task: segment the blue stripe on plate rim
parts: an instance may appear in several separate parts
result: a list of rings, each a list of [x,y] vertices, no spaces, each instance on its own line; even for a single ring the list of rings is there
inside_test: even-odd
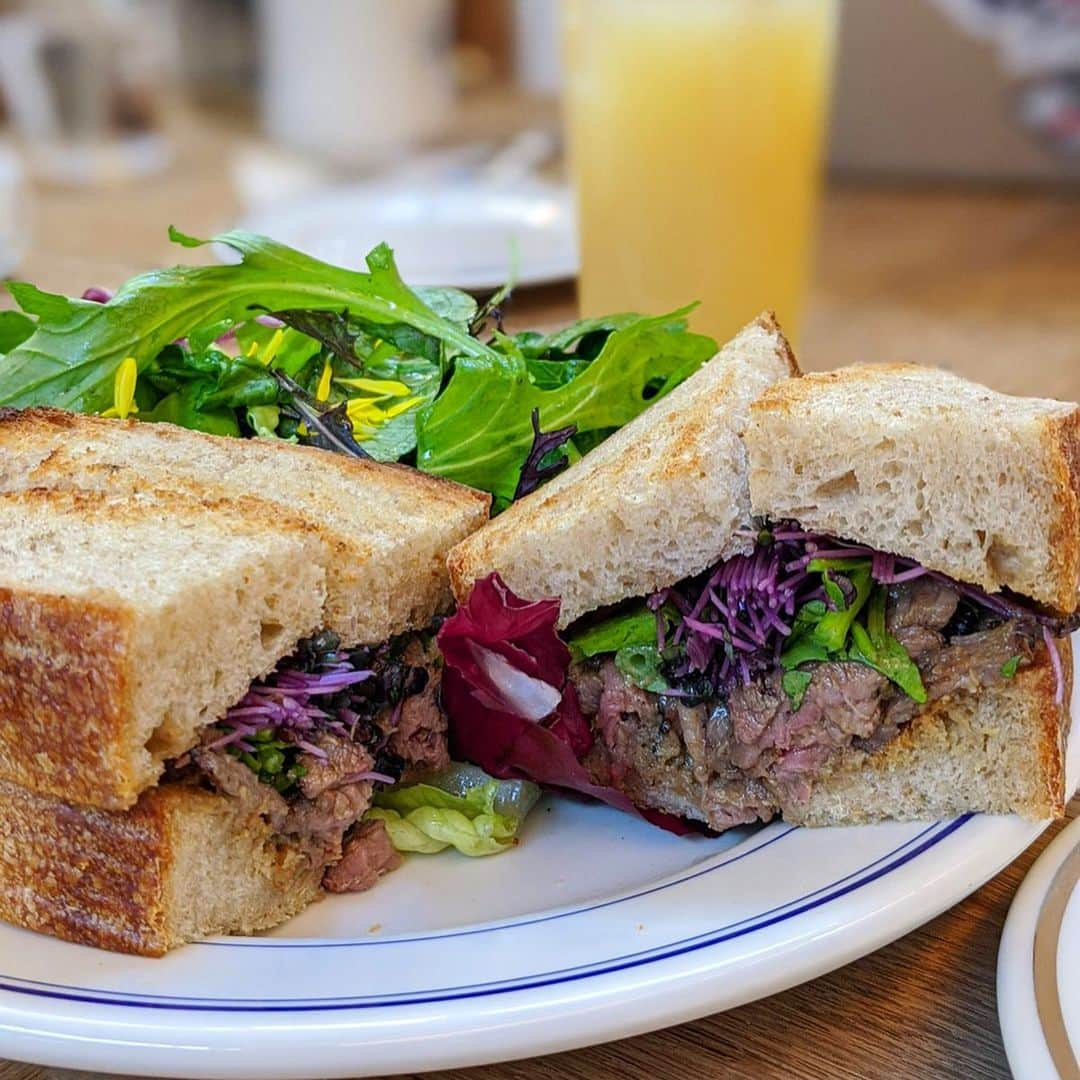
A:
[[[0,990],[18,994],[98,1005],[192,1012],[241,1012],[264,1013],[312,1012],[424,1005],[537,989],[620,972],[684,955],[774,926],[867,886],[923,854],[970,821],[974,815],[969,814],[940,825],[931,825],[873,862],[839,880],[760,915],[658,948],[583,967],[563,969],[513,980],[444,988],[417,994],[407,993],[369,997],[280,1000],[270,1001],[130,995],[30,980],[13,981],[13,977],[0,975]],[[698,876],[734,862],[735,858],[698,872]],[[671,882],[636,895],[643,895],[679,884]],[[873,870],[857,881],[850,880],[869,870]],[[897,855],[889,865],[878,865]]]

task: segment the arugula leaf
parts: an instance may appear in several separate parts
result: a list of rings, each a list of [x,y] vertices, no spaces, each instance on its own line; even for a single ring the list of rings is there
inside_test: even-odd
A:
[[[797,614],[793,631],[780,657],[783,669],[790,671],[809,661],[825,661],[843,652],[856,617],[864,606],[871,593],[872,581],[869,563],[864,567],[856,569],[850,573],[850,580],[856,593],[850,603],[845,603],[842,593],[836,610],[828,610],[822,601],[809,601]],[[828,568],[822,568],[823,579],[828,582]],[[834,587],[839,592],[839,585]]]
[[[628,646],[651,645],[655,647],[657,640],[657,616],[643,605],[638,608],[612,616],[578,632],[568,639],[567,643],[575,660],[617,651]]]
[[[782,678],[782,689],[789,698],[792,710],[796,712],[800,709],[807,690],[812,680],[813,676],[811,672],[792,670],[785,672]]]
[[[349,312],[350,317],[387,339],[408,338],[435,344],[440,360],[446,351],[477,359],[498,355],[455,324],[439,316],[401,281],[389,248],[381,244],[367,256],[367,273],[336,268],[261,236],[234,230],[210,241],[199,241],[170,229],[171,238],[187,246],[213,241],[231,247],[243,257],[237,264],[175,268],[145,273],[130,280],[105,304],[47,294],[26,284],[11,283],[7,286],[24,311],[39,317],[36,330],[0,362],[0,405],[23,406],[47,404],[76,411],[100,412],[110,404],[114,372],[125,358],[132,355],[142,371],[167,344],[191,334],[194,329],[246,322],[255,312],[292,309]]]
[[[277,430],[280,419],[280,408],[276,405],[262,405],[250,407],[246,410],[245,417],[249,426],[258,438],[280,438]]]
[[[36,324],[33,318],[21,312],[12,310],[0,311],[0,354],[8,353],[28,338],[34,331]]]
[[[577,354],[589,361],[595,357],[611,332],[629,327],[642,318],[634,312],[581,320],[547,336],[533,332],[526,332],[516,335],[514,340],[526,357],[540,358],[556,354]],[[672,323],[680,322],[679,329],[685,330],[687,324],[683,317],[697,305],[692,305],[669,317]],[[595,345],[595,351],[591,350],[588,345]]]
[[[576,424],[579,433],[622,426],[648,406],[650,384],[679,372],[687,376],[715,353],[714,340],[682,331],[682,312],[653,318],[640,317],[610,334],[600,354],[581,374],[563,386],[545,391],[531,383],[526,362],[516,349],[512,355],[492,350],[482,360],[474,355],[459,355],[449,382],[435,402],[420,411],[417,421],[417,462],[420,468],[493,493],[503,507],[512,500],[523,461],[534,439],[529,416],[537,408],[541,425],[546,431]]]
[[[812,573],[823,573],[827,571],[838,571],[848,574],[852,571],[871,568],[871,560],[866,558],[837,558],[829,559],[815,558],[808,563],[807,570]]]
[[[280,330],[280,342],[272,358],[272,367],[296,379],[309,361],[321,352],[321,342],[292,327],[278,328],[266,325],[254,320],[238,325],[235,330],[236,338],[242,354],[246,355],[253,345],[257,357],[262,363],[263,354]]]
[[[626,645],[615,653],[614,662],[616,667],[631,683],[649,692],[660,693],[670,688],[668,683],[661,670],[662,659],[655,644]]]
[[[1008,679],[1014,678],[1016,674],[1023,657],[1020,655],[1014,655],[1002,665],[1000,672],[1003,678]]]
[[[822,575],[824,589],[835,610],[840,611],[844,611],[847,606],[847,601],[843,590],[834,579],[830,571],[826,570]]]
[[[857,623],[852,626],[852,647],[849,654],[850,658],[864,663],[878,671],[893,682],[918,704],[926,703],[927,695],[919,670],[902,644],[886,630],[885,614],[887,591],[885,587],[877,587],[868,606],[866,628]]]
[[[412,290],[430,309],[465,332],[470,334],[473,322],[478,316],[478,304],[472,296],[458,289],[445,287],[419,286]]]
[[[856,617],[863,607],[870,595],[872,587],[871,571],[868,564],[865,568],[852,570],[848,576],[855,589],[855,596],[845,608],[827,612],[819,621],[813,631],[814,638],[830,653],[840,652],[843,648]]]
[[[591,361],[572,358],[561,360],[534,358],[526,357],[526,369],[533,384],[541,389],[552,389],[566,385],[583,372]]]
[[[292,311],[275,311],[273,316],[298,333],[313,341],[316,348],[320,345],[335,357],[354,369],[363,370],[357,355],[356,344],[361,332],[351,328],[345,315],[335,311]]]
[[[812,661],[823,662],[830,658],[830,650],[815,637],[812,631],[808,631],[801,634],[793,634],[781,655],[781,664],[785,671],[795,670],[804,663]]]
[[[927,701],[927,694],[917,667],[899,641],[890,635],[879,646],[872,642],[868,633],[861,625],[855,624],[852,629],[853,644],[850,654],[850,658],[864,663],[878,671],[895,684],[917,703],[922,704]]]
[[[148,422],[166,422],[211,434],[235,437],[240,436],[240,428],[234,412],[229,409],[206,409],[202,407],[203,386],[197,382],[191,382],[161,398],[151,410],[139,414],[141,419]]]

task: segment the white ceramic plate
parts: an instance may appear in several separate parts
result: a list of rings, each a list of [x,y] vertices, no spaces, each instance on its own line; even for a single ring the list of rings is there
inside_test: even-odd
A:
[[[709,840],[677,838],[604,807],[551,799],[533,813],[519,849],[474,863],[458,856],[414,857],[367,895],[328,898],[268,938],[205,940],[158,960],[121,957],[0,925],[0,1056],[74,1068],[173,1076],[326,1077],[415,1072],[546,1053],[639,1033],[738,1005],[815,977],[899,937],[966,896],[1028,846],[1045,827],[1010,817],[967,816],[950,822],[804,831],[779,824]],[[1080,764],[1079,739],[1072,742],[1069,767],[1070,791]]]
[[[1014,899],[1003,934],[998,958],[998,1008],[1007,1055],[1015,1080],[1076,1080],[1080,1075],[1080,899],[1080,820],[1075,821],[1058,835],[1034,865]]]
[[[270,206],[251,214],[239,227],[262,233],[332,264],[362,269],[366,252],[383,240],[393,247],[403,278],[413,285],[449,285],[476,290],[496,289],[510,278],[516,260],[515,281],[524,286],[571,278],[577,273],[578,259],[572,200],[568,186],[527,178],[507,187],[474,184],[354,186],[311,194],[282,205]]]

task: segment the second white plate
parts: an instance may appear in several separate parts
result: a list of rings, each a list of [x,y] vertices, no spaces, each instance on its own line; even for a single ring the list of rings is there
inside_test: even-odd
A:
[[[242,222],[240,227],[262,233],[332,264],[362,269],[366,252],[384,240],[393,248],[403,278],[413,285],[449,285],[478,291],[498,288],[513,275],[518,285],[530,285],[572,278],[579,268],[572,198],[567,186],[529,178],[509,187],[463,184],[439,186],[358,185],[313,193],[289,203],[263,208]]]

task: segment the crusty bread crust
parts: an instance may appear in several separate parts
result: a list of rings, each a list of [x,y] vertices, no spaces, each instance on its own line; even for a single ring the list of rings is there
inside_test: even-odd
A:
[[[994,592],[1006,587],[1065,613],[1077,609],[1080,577],[1080,408],[1077,404],[999,394],[947,372],[911,364],[864,364],[784,382],[768,389],[754,404],[746,435],[753,512],[775,519],[793,518],[806,527],[913,558],[933,569]]]
[[[134,729],[133,672],[124,658],[131,652],[134,618],[132,610],[98,603],[0,588],[0,776],[30,786],[65,792],[76,802],[121,805],[134,800],[145,780],[128,749],[140,742]]]
[[[514,592],[529,598],[556,596],[561,599],[560,627],[587,612],[676,582],[723,558],[749,550],[752,541],[739,531],[750,526],[745,449],[741,440],[751,402],[769,385],[798,373],[793,354],[772,313],[766,313],[749,325],[693,376],[535,493],[521,500],[452,549],[448,562],[455,597],[463,603],[475,580],[497,570]]]
[[[489,495],[413,469],[270,440],[224,438],[164,424],[114,420],[46,408],[21,410],[0,409],[0,492],[34,487],[73,488],[119,492],[147,488],[166,488],[200,497],[255,500],[264,518],[293,514],[316,525],[333,554],[327,565],[327,597],[324,625],[340,634],[347,643],[374,643],[426,623],[452,601],[444,559],[451,546],[488,521]]]
[[[1067,682],[1064,706],[1056,705],[1056,679],[1044,647],[1040,648],[1033,666],[1020,670],[1014,679],[977,695],[959,694],[926,708],[890,744],[873,754],[849,749],[833,760],[826,775],[815,781],[809,802],[782,808],[786,821],[813,826],[864,824],[884,820],[938,820],[969,812],[1016,813],[1033,820],[1063,817],[1065,801],[1065,748],[1070,726],[1069,706],[1073,667],[1070,641],[1059,642]]]
[[[262,819],[243,817],[237,801],[184,785],[170,784],[146,793],[132,810],[120,813],[74,807],[49,796],[36,795],[16,785],[0,782],[0,919],[73,942],[128,953],[157,957],[187,940],[219,933],[250,933],[277,925],[318,897],[323,867],[313,867],[294,847],[274,836]]]
[[[268,528],[241,502],[190,498],[168,491],[115,496],[100,492],[32,490],[0,496],[0,778],[77,803],[113,809],[127,808],[159,777],[165,760],[193,746],[202,727],[219,719],[250,685],[320,625],[324,595],[324,548],[310,525],[282,512]]]

